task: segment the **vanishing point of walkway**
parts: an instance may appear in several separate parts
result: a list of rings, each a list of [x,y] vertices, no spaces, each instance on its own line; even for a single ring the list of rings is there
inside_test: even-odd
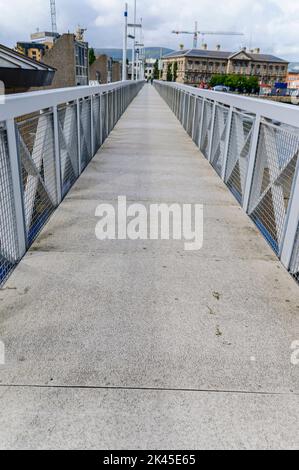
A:
[[[291,364],[291,343],[299,338],[298,320],[299,304],[298,287],[274,256],[261,236],[154,89],[148,84],[133,102],[97,155],[52,218],[0,294],[0,338],[6,345],[6,366],[0,366],[0,448],[196,449],[205,448],[297,448],[299,444],[299,367]],[[155,203],[204,203],[204,248],[198,252],[185,252],[183,243],[176,241],[98,241],[95,236],[95,208],[102,202],[116,202],[119,195],[127,195],[128,202]]]

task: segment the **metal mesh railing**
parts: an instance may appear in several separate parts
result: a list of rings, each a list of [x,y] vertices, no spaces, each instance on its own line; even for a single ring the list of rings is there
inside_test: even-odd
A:
[[[64,197],[73,185],[78,177],[79,176],[78,157],[78,143],[77,120],[77,108],[76,103],[69,103],[60,107],[58,111],[58,122],[59,142],[60,154],[61,172],[62,196]]]
[[[284,235],[286,218],[291,194],[294,176],[298,158],[299,146],[299,131],[282,125],[278,125],[268,122],[263,122],[261,125],[253,178],[249,209],[249,214],[276,253],[280,254]]]
[[[25,119],[17,122],[18,138],[18,144],[20,159],[22,177],[24,200],[24,212],[28,247],[35,239],[57,205],[56,171],[55,164],[55,150],[53,124],[53,114],[49,111],[41,111],[37,116]]]
[[[81,133],[80,131],[81,139],[81,171],[83,171],[90,161],[92,157],[91,140],[91,98],[86,98],[80,101],[80,117]]]
[[[109,92],[108,95],[108,110],[111,110],[112,112],[108,112],[108,134],[110,133],[113,127],[113,96],[113,92]]]
[[[6,130],[3,124],[0,123],[0,285],[4,282],[14,267],[19,255],[19,249],[17,241],[15,222],[16,218],[15,213],[13,195],[11,170],[9,156]]]
[[[185,93],[181,92],[180,91],[179,102],[178,117],[180,121],[181,123],[183,119],[184,107],[185,97]]]
[[[193,128],[193,139],[195,143],[199,146],[200,129],[200,125],[202,116],[203,103],[203,99],[199,97],[196,98],[195,106],[195,110]]]
[[[250,153],[255,117],[236,110],[232,114],[232,120],[231,124],[227,159],[225,175],[225,182],[233,194],[240,204],[243,204],[247,175]]]
[[[184,107],[185,107],[184,111],[183,120],[183,125],[184,129],[188,132],[188,121],[190,122],[191,117],[190,116],[190,106],[191,96],[188,94],[186,94],[185,97],[185,102]]]
[[[270,102],[260,101],[228,94],[224,94],[203,90],[195,90],[187,86],[170,83],[156,82],[155,86],[161,95],[168,103],[188,133],[217,172],[257,226],[274,251],[299,283],[299,146],[299,112],[292,105],[287,108]],[[295,224],[291,217],[295,218]]]
[[[102,95],[101,100],[102,105],[101,108],[101,112],[102,130],[102,141],[104,142],[108,135],[108,93],[107,95],[106,93]]]
[[[187,126],[186,130],[188,134],[192,137],[193,123],[194,119],[195,101],[195,97],[191,95],[189,98],[188,119],[187,117]]]
[[[229,109],[228,107],[217,104],[215,110],[215,117],[213,129],[212,144],[211,163],[214,168],[221,177],[222,174],[224,164],[225,151],[227,132]]]
[[[99,95],[94,97],[93,102],[93,118],[94,136],[95,154],[101,146],[102,144],[102,131],[101,110],[101,96]]]
[[[204,104],[203,116],[202,131],[200,149],[205,157],[209,159],[209,152],[211,137],[213,122],[213,103],[210,101],[205,101]]]
[[[85,87],[32,94],[31,100],[20,95],[9,98],[0,111],[4,117],[0,122],[0,286],[4,282],[9,274],[36,238],[53,212],[100,147],[124,111],[143,86],[143,82],[126,82],[122,84],[114,84],[96,87],[95,91],[90,87]],[[47,107],[39,108],[39,99],[43,103],[48,102]]]

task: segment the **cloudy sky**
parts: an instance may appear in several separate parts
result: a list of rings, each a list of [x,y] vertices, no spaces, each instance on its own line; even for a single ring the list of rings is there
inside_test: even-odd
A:
[[[294,61],[299,61],[299,0],[223,0],[219,2],[208,0],[137,0],[138,8],[138,18],[143,17],[145,42],[146,46],[162,46],[177,49],[180,43],[188,47],[192,47],[192,36],[178,37],[170,33],[174,29],[192,30],[196,19],[199,23],[199,29],[206,30],[242,31],[246,36],[233,38],[206,36],[205,40],[210,48],[214,48],[219,42],[224,49],[235,50],[242,46],[259,47],[265,52],[272,53]],[[88,28],[87,38],[93,47],[122,47],[122,30],[123,0],[56,0],[58,32],[73,32],[78,24]],[[9,46],[14,46],[17,40],[28,40],[31,31],[50,29],[49,0],[0,0],[0,42]],[[132,15],[133,0],[128,0],[130,14]]]

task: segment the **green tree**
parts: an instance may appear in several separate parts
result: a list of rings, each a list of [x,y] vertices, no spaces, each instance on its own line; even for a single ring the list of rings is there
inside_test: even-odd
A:
[[[173,80],[172,65],[170,62],[167,67],[167,80],[168,82],[172,82]]]
[[[90,48],[89,51],[89,65],[92,65],[96,60],[96,58],[95,53],[93,48]]]
[[[259,80],[258,77],[253,76],[248,78],[247,88],[249,93],[255,93],[259,92],[259,88],[260,88],[259,84]]]
[[[153,77],[155,80],[159,80],[160,76],[159,69],[159,63],[158,59],[157,59],[154,65],[154,68]]]
[[[224,85],[225,82],[227,78],[227,75],[213,75],[209,83],[211,87],[214,87],[218,85]]]
[[[241,93],[254,93],[258,92],[259,88],[259,81],[257,77],[253,76],[247,77],[243,75],[238,75],[233,74],[229,75],[214,75],[211,79],[209,84],[212,87],[219,85],[223,85],[229,87],[231,91],[237,91]]]
[[[176,61],[173,66],[173,81],[175,82],[177,81],[178,73],[178,64]]]

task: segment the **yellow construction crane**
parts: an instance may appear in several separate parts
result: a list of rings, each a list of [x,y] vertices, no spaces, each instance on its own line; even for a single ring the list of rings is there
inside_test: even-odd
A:
[[[184,34],[193,35],[194,39],[193,44],[193,48],[197,49],[198,47],[198,38],[201,34],[204,38],[205,35],[214,35],[235,36],[242,36],[245,34],[237,32],[232,32],[212,31],[199,31],[198,28],[198,22],[195,22],[195,27],[194,31],[179,31],[175,30],[171,33],[179,35]]]

